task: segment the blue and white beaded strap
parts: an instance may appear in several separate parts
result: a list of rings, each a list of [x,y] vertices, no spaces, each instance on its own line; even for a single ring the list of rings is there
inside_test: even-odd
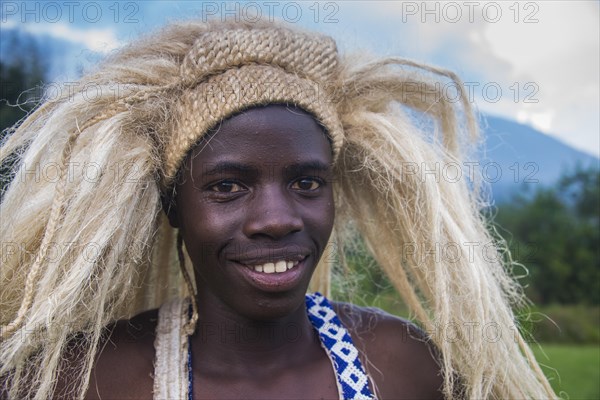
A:
[[[343,399],[364,400],[375,398],[369,388],[369,379],[358,356],[358,351],[354,345],[348,332],[343,325],[327,299],[319,293],[306,294],[306,303],[309,319],[319,334],[322,346],[326,351],[334,366],[338,382],[338,388]]]

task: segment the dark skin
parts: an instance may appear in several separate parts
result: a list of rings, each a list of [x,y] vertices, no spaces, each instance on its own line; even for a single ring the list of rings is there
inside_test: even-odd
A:
[[[179,229],[194,266],[198,291],[199,321],[191,340],[194,378],[194,398],[295,399],[338,399],[335,373],[307,316],[304,299],[310,278],[330,236],[334,215],[330,144],[322,129],[310,115],[298,109],[272,105],[253,109],[224,121],[215,133],[198,145],[184,164],[173,205],[168,211],[170,223]],[[361,360],[375,384],[377,397],[391,399],[442,398],[440,369],[423,334],[410,323],[382,312],[334,302],[334,308],[347,327],[361,355]],[[92,371],[87,399],[152,399],[154,345],[157,311],[153,310],[139,315],[128,321],[119,321],[112,327]],[[295,261],[297,265],[283,273],[256,272],[255,266],[279,260]],[[58,393],[64,389],[70,372],[61,372]]]

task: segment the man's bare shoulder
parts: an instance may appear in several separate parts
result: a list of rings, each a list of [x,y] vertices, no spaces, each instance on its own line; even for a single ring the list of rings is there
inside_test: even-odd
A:
[[[155,332],[157,321],[157,310],[152,310],[140,314],[128,320],[120,320],[108,326],[103,337],[100,342],[91,373],[89,386],[86,399],[106,399],[110,398],[129,399],[135,399],[151,397],[153,382],[154,345]],[[70,398],[70,378],[81,364],[83,354],[81,348],[90,345],[84,342],[82,337],[76,335],[69,345],[64,366],[61,370],[55,395],[56,399]]]
[[[362,307],[346,303],[333,302],[333,306],[342,321],[349,330],[357,348],[362,352],[366,370],[375,382],[377,397],[384,399],[428,399],[443,398],[441,390],[443,381],[438,356],[435,349],[425,332],[409,321],[387,313],[379,309]]]

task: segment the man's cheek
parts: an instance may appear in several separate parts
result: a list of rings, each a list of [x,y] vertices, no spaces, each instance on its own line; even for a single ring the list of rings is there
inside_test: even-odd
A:
[[[208,241],[196,240],[191,243],[186,243],[186,247],[194,265],[201,265],[214,258],[216,254],[217,248],[216,243]]]

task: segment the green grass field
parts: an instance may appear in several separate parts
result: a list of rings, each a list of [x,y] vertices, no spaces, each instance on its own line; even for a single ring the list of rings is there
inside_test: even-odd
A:
[[[584,399],[600,400],[600,345],[568,345],[542,344],[540,349],[536,345],[532,346],[537,359],[556,392],[561,398],[577,400]]]

